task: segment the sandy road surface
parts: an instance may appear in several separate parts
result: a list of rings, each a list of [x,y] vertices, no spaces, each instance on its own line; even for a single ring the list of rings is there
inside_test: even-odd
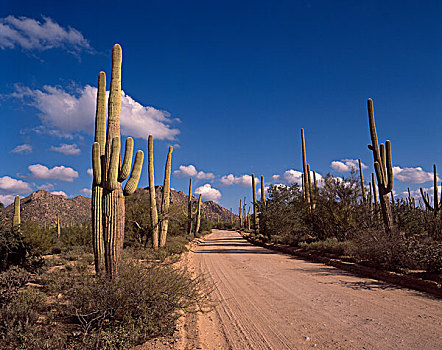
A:
[[[308,262],[252,245],[235,232],[214,230],[201,244],[194,248],[190,256],[191,263],[217,285],[213,297],[219,302],[214,312],[200,317],[198,330],[199,347],[203,349],[304,349],[313,347],[326,349],[442,349],[442,301],[427,295],[374,280],[357,277],[338,269],[321,264]]]

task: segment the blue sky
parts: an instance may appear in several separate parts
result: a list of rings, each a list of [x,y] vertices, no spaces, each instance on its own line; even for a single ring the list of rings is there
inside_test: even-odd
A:
[[[367,167],[363,173],[368,180],[372,169],[372,156],[367,147],[369,139],[366,100],[373,97],[380,141],[390,138],[395,169],[395,189],[398,195],[407,189],[432,188],[432,163],[441,169],[442,51],[442,3],[438,1],[373,1],[369,2],[341,1],[187,1],[112,2],[6,1],[0,9],[0,113],[4,126],[0,132],[1,153],[0,200],[8,204],[14,194],[25,195],[40,188],[55,192],[62,191],[70,197],[88,193],[91,183],[89,174],[97,73],[103,69],[109,76],[112,44],[121,43],[123,50],[123,136],[134,136],[137,148],[145,151],[148,132],[154,135],[156,182],[161,185],[168,145],[174,145],[172,188],[187,191],[189,174],[195,178],[195,187],[207,199],[213,199],[228,208],[237,208],[239,199],[251,193],[247,174],[265,175],[265,184],[298,182],[301,168],[300,129],[305,127],[308,161],[318,173],[346,176],[355,159],[360,158]],[[140,186],[147,186],[147,170],[145,165]]]

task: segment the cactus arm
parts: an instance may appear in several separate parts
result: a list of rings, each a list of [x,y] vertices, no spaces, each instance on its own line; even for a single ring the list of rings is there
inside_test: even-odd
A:
[[[129,137],[126,140],[125,148],[125,152],[123,162],[121,169],[119,173],[118,181],[121,182],[125,180],[129,177],[131,169],[133,153],[134,146],[134,142],[133,138]]]
[[[428,210],[433,211],[434,209],[431,205],[429,201],[429,199],[428,194],[424,192],[422,188],[420,188],[420,192],[425,205]]]
[[[111,141],[115,137],[120,136],[120,124],[121,102],[121,76],[122,54],[121,46],[119,44],[115,44],[112,51],[112,60],[111,81],[108,104],[108,123],[107,142]]]
[[[106,76],[104,72],[100,72],[98,78],[97,103],[96,111],[95,128],[95,137],[94,141],[99,143],[102,146],[100,150],[100,155],[104,155],[105,150],[104,146],[106,142],[106,105],[105,107],[106,101]]]
[[[381,160],[379,154],[380,156],[377,134],[374,117],[374,111],[373,102],[371,98],[370,97],[367,101],[368,114],[369,118],[369,126],[371,139],[372,143],[368,148],[373,151],[374,159],[375,163],[376,161],[380,163]]]
[[[108,176],[107,189],[111,191],[115,190],[118,186],[118,174],[120,158],[120,138],[118,137],[114,137],[112,141],[112,149],[109,167],[108,172]]]
[[[93,143],[92,154],[92,159],[93,177],[93,181],[94,185],[100,185],[101,183],[101,170],[102,170],[101,166],[100,149],[100,145],[97,141]]]
[[[138,185],[142,170],[143,163],[144,159],[144,152],[140,150],[138,150],[136,154],[134,163],[132,171],[129,179],[126,183],[124,189],[124,195],[126,196],[130,195],[134,193]]]

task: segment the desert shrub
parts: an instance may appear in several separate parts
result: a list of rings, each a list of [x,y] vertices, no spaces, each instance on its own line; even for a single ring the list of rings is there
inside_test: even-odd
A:
[[[307,238],[310,232],[309,228],[306,226],[304,218],[308,211],[306,204],[302,200],[302,196],[299,185],[295,184],[289,187],[280,185],[271,185],[268,191],[268,196],[265,209],[261,208],[259,218],[260,228],[269,238],[276,237],[278,243],[293,245],[297,245],[298,242]]]
[[[92,226],[86,223],[79,225],[73,225],[62,229],[61,231],[60,240],[63,246],[75,246],[90,247],[92,242],[91,240],[92,234]]]
[[[56,234],[56,230],[52,228],[46,228],[42,226],[35,222],[26,221],[21,224],[21,231],[25,242],[28,246],[30,250],[33,254],[45,254],[50,253],[55,244],[57,240]]]
[[[112,280],[90,276],[80,276],[76,282],[67,292],[67,297],[70,302],[65,313],[73,315],[82,334],[71,341],[77,341],[83,349],[105,349],[128,348],[133,345],[142,343],[152,337],[165,334],[172,334],[180,310],[188,310],[203,301],[205,296],[201,289],[199,280],[190,278],[187,273],[167,267],[150,266],[134,263],[126,263],[121,266],[120,274]]]
[[[13,230],[4,223],[0,224],[0,271],[6,270],[9,266],[18,265],[24,265],[28,254],[27,247],[20,233],[15,230]]]
[[[14,266],[5,271],[0,273],[0,305],[3,305],[8,302],[17,294],[18,290],[24,286],[30,279],[30,273],[24,269],[16,266]]]
[[[301,242],[299,246],[307,250],[314,250],[321,253],[330,253],[338,255],[343,255],[347,254],[350,246],[350,241],[345,241],[343,242],[339,241],[335,238],[329,238],[323,241],[317,241],[309,243]]]

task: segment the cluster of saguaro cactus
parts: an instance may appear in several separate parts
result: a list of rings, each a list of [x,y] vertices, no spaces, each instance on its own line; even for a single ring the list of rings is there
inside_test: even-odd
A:
[[[393,219],[389,196],[389,193],[392,193],[393,185],[393,171],[391,153],[391,144],[389,140],[379,145],[377,135],[375,123],[373,103],[372,99],[368,99],[367,103],[368,111],[370,133],[372,144],[367,147],[373,152],[374,164],[379,192],[379,197],[383,219],[385,230],[387,232],[391,232],[393,225]]]
[[[437,175],[436,164],[433,164],[433,175],[434,201],[433,199],[434,204],[433,206],[431,205],[429,195],[421,188],[420,187],[420,192],[426,208],[428,210],[433,212],[436,217],[442,206],[442,201],[439,201],[439,197],[437,181]],[[441,196],[442,198],[442,194],[441,192]]]
[[[309,206],[310,213],[316,207],[315,201],[316,195],[318,191],[317,190],[316,174],[317,173],[313,172],[314,176],[314,184],[312,184],[310,165],[307,162],[306,154],[305,137],[304,131],[303,127],[301,130],[302,158],[303,167],[302,186],[302,194],[304,199]]]
[[[164,247],[166,243],[168,228],[170,201],[170,186],[171,164],[171,158],[173,150],[173,146],[169,146],[169,149],[166,161],[164,180],[160,215],[158,212],[156,197],[154,167],[153,136],[149,134],[148,139],[148,172],[149,194],[149,203],[152,234],[152,247],[156,250],[160,247]],[[148,241],[148,237],[146,237],[146,246]]]
[[[13,217],[12,226],[13,230],[17,232],[20,232],[21,219],[20,216],[20,197],[17,195],[14,200],[14,213]]]
[[[92,150],[93,178],[92,193],[92,211],[93,243],[96,271],[99,275],[105,269],[107,275],[111,278],[117,275],[123,245],[124,235],[125,209],[124,196],[132,194],[137,187],[141,173],[144,156],[142,151],[137,152],[131,173],[134,140],[130,137],[126,139],[126,147],[123,162],[120,167],[121,154],[120,135],[121,91],[121,74],[122,52],[120,45],[116,44],[113,48],[112,55],[112,67],[110,89],[108,104],[107,131],[106,127],[106,77],[104,72],[99,73],[98,82],[97,101],[95,127],[95,138]],[[123,190],[122,182],[130,176]]]

